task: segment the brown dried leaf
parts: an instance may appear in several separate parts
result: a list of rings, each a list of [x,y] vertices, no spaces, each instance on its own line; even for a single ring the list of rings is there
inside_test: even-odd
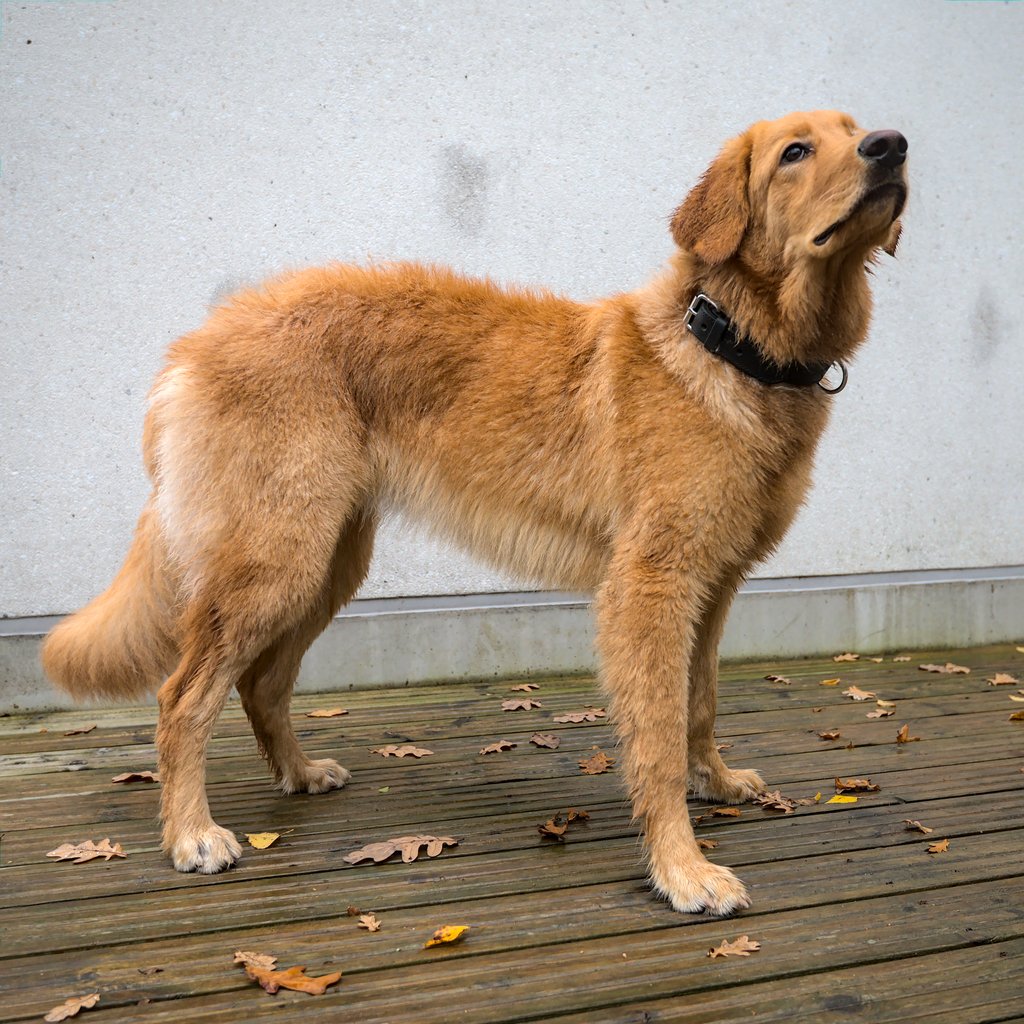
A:
[[[722,806],[720,807],[715,807],[710,810],[709,815],[713,817],[738,817],[742,814],[739,808],[730,806]]]
[[[909,735],[909,724],[904,724],[897,733],[896,742],[898,744],[904,744],[912,742],[920,741],[921,737]]]
[[[817,733],[820,739],[829,741],[839,739],[841,735],[839,729],[833,729]]]
[[[57,861],[71,861],[78,864],[102,857],[107,861],[114,857],[123,859],[127,857],[120,843],[111,845],[109,838],[105,838],[96,844],[91,840],[76,844],[65,843],[45,855]]]
[[[715,849],[719,844],[717,840],[707,838],[697,838],[697,844],[700,849]]]
[[[837,794],[862,791],[867,792],[876,792],[880,791],[880,787],[869,780],[871,779],[859,779],[855,778],[841,779],[837,777],[834,781]]]
[[[392,744],[371,750],[371,753],[379,754],[386,758],[390,756],[401,758],[408,756],[412,756],[418,758],[433,754],[433,751],[425,748],[420,748],[413,745],[396,745]]]
[[[349,714],[349,710],[339,707],[327,709],[316,709],[305,714],[305,717],[316,718],[331,718]]]
[[[95,723],[87,726],[66,731],[63,735],[68,736],[84,735],[93,732],[97,727]]]
[[[538,684],[532,683],[526,683],[524,684],[516,685],[509,688],[511,692],[530,692],[538,690],[540,688]]]
[[[1011,713],[1008,720],[1011,721],[1024,721],[1024,710]]]
[[[500,752],[513,749],[518,745],[516,743],[502,739],[487,745],[478,752],[483,755]]]
[[[569,808],[566,813],[567,821],[571,823],[575,820],[585,821],[590,819],[590,813],[586,810],[574,808]]]
[[[732,749],[733,745],[732,743],[716,743],[715,746],[717,752],[721,752],[725,750]]]
[[[754,798],[754,802],[767,810],[776,810],[788,814],[793,813],[797,805],[796,801],[783,796],[779,790],[773,792],[760,794]]]
[[[529,698],[511,698],[502,701],[501,705],[502,711],[529,710],[543,706],[540,701]]]
[[[590,708],[582,712],[575,712],[553,717],[552,721],[559,724],[590,722],[606,717],[606,711],[602,708]]]
[[[841,654],[832,657],[833,662],[854,662],[859,660],[860,656],[854,653],[848,652]]]
[[[785,676],[774,674],[769,674],[764,677],[766,681],[780,683],[787,685],[791,685],[791,680]]]
[[[911,819],[903,819],[904,823],[909,831],[917,831],[923,834],[929,834],[935,830],[923,825],[920,821]]]
[[[538,831],[542,838],[549,839],[553,839],[560,842],[564,841],[564,836],[567,831],[569,826],[568,822],[562,822],[561,815],[555,815],[553,818],[549,819],[543,824],[537,826]]]
[[[895,714],[894,710],[889,708],[878,708],[866,714],[867,719],[879,719],[891,717]]]
[[[843,695],[851,697],[855,701],[864,701],[878,697],[875,692],[863,690],[852,684],[849,688],[843,691]]]
[[[111,783],[133,783],[137,782],[154,783],[158,783],[160,780],[159,774],[152,771],[142,771],[140,772],[127,772],[111,778]]]
[[[64,1003],[51,1009],[43,1019],[50,1024],[55,1024],[75,1016],[83,1009],[94,1008],[100,999],[99,993],[92,993],[85,996],[67,998]]]
[[[758,951],[761,947],[759,942],[750,940],[746,934],[731,942],[725,940],[720,946],[711,948],[707,955],[711,958],[734,956],[749,956],[751,952]]]
[[[876,702],[876,706],[884,708],[895,708],[897,702],[879,699]]]
[[[425,845],[427,856],[432,858],[438,856],[445,846],[458,845],[458,840],[451,837],[438,837],[422,835],[404,836],[368,845],[346,855],[343,859],[346,863],[355,864],[368,860],[378,863],[385,861],[394,854],[401,851],[403,863],[410,863],[416,860],[420,854],[420,848]]]
[[[246,976],[255,981],[270,994],[274,994],[281,988],[304,992],[311,995],[323,995],[328,987],[341,980],[341,971],[317,977],[309,977],[305,976],[306,966],[298,966],[279,971],[245,964]]]
[[[269,969],[273,969],[279,959],[275,956],[249,951],[235,951],[233,963],[238,964],[248,964],[257,967]]]
[[[895,656],[892,659],[893,663],[908,662],[912,660],[910,656]]]
[[[969,674],[971,670],[967,667],[961,666],[948,662],[944,665],[930,664],[925,664],[919,665],[919,670],[935,673],[946,674]]]
[[[530,739],[530,743],[538,747],[553,749],[557,749],[560,744],[560,738],[553,734],[535,733]]]
[[[593,775],[604,773],[608,771],[611,766],[615,764],[615,759],[609,757],[602,751],[598,750],[597,752],[587,759],[581,760],[578,763],[584,774]]]
[[[928,854],[936,854],[946,852],[949,848],[950,842],[947,838],[930,845],[927,849]]]
[[[378,932],[381,928],[381,923],[373,913],[361,914],[357,923],[357,927],[365,929],[370,932]]]
[[[1021,681],[1008,673],[998,672],[992,677],[986,677],[986,681],[992,686],[1009,685],[1013,685],[1017,684]]]

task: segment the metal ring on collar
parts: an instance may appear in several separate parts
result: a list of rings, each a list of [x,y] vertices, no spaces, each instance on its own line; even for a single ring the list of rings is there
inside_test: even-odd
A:
[[[818,387],[825,392],[829,394],[836,394],[842,391],[846,387],[848,380],[848,372],[845,363],[838,361],[832,365],[840,368],[842,374],[841,379],[838,385],[834,387],[828,387],[824,385],[825,378],[818,382]]]

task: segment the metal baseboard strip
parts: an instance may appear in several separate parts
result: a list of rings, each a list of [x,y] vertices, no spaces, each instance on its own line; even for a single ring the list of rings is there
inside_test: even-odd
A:
[[[595,670],[593,618],[588,594],[546,592],[361,600],[346,608],[313,645],[303,663],[297,689],[307,692],[468,680],[589,673]],[[921,648],[960,647],[1024,639],[1024,566],[870,574],[848,576],[753,580],[739,593],[721,645],[721,657],[738,660],[765,657],[792,658],[849,649],[865,653]],[[42,636],[60,617],[8,619],[0,623],[0,710],[65,708],[71,703],[44,680],[38,662]]]

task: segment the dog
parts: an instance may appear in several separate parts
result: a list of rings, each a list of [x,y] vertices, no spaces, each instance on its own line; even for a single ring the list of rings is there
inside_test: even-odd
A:
[[[236,686],[260,748],[284,792],[320,793],[344,785],[351,775],[335,761],[307,759],[289,721],[289,703],[303,653],[367,575],[378,519],[396,510],[488,563],[542,585],[595,591],[599,659],[635,817],[642,825],[651,886],[678,911],[726,915],[750,904],[744,885],[731,871],[702,857],[687,814],[686,792],[723,804],[747,801],[766,788],[756,771],[727,768],[714,743],[718,644],[731,600],[747,572],[779,544],[808,490],[814,453],[830,410],[828,367],[847,361],[866,337],[871,307],[867,270],[882,252],[895,253],[907,194],[905,138],[896,131],[865,132],[845,114],[824,110],[758,123],[728,142],[670,220],[675,249],[664,270],[640,290],[589,304],[460,276],[448,269],[405,263],[364,268],[341,264],[285,274],[224,301],[202,327],[175,342],[150,394],[142,447],[153,487],[125,562],[108,591],[51,631],[42,654],[47,675],[75,697],[131,698],[158,686],[163,848],[179,871],[219,872],[242,854],[235,836],[212,821],[205,792],[206,745],[231,689]]]

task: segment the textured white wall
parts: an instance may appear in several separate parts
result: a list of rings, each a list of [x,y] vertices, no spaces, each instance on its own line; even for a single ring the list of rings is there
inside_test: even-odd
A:
[[[1021,246],[1024,5],[920,2],[629,3],[341,2],[334,0],[121,0],[9,2],[0,3],[0,374],[2,397],[0,615],[67,612],[104,587],[119,564],[147,489],[138,452],[145,393],[168,341],[199,322],[213,297],[281,267],[336,259],[408,257],[448,262],[467,272],[550,286],[582,299],[639,285],[670,252],[666,218],[724,139],[754,120],[798,109],[839,106],[870,127],[899,127],[910,139],[912,196],[899,258],[878,271],[876,323],[821,452],[814,495],[768,576],[1024,563],[1021,507],[1024,472],[1024,260]],[[515,585],[402,531],[383,535],[368,596],[483,591]]]

